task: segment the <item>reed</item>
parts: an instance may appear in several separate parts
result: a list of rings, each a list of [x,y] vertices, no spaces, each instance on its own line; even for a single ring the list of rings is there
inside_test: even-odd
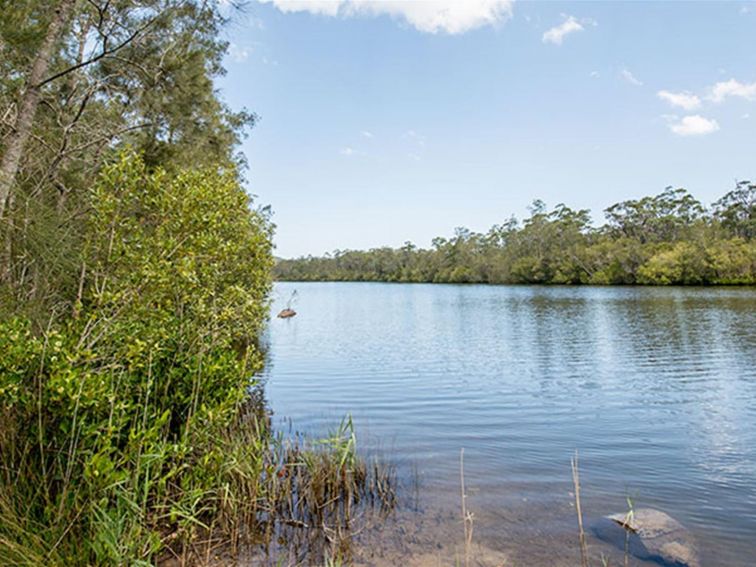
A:
[[[464,566],[469,567],[472,556],[472,543],[473,535],[474,515],[468,511],[466,503],[467,495],[466,495],[464,471],[464,447],[460,451],[460,477],[461,499],[461,504],[464,538]]]
[[[575,503],[578,522],[580,551],[581,559],[581,567],[588,567],[589,563],[588,558],[586,539],[583,523],[583,517],[582,512],[580,490],[581,486],[580,484],[578,454],[577,449],[574,456],[571,460],[572,475],[575,499]]]
[[[265,550],[269,560],[278,560],[285,556],[321,558],[337,561],[349,560],[352,553],[352,537],[361,530],[364,516],[375,513],[384,518],[396,505],[396,472],[392,466],[376,458],[368,459],[358,454],[356,437],[351,416],[347,416],[333,432],[323,439],[285,438],[279,435],[265,437],[269,442],[260,466],[252,470],[239,469],[232,471],[228,497],[219,519],[220,531],[228,536],[234,554],[252,543]],[[258,416],[250,416],[248,425],[237,429],[237,433],[224,443],[229,452],[244,452],[261,435],[254,429],[261,427]],[[238,458],[238,464],[250,461]]]

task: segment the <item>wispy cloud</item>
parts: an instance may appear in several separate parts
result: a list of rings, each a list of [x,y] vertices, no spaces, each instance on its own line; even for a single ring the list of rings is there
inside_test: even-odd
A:
[[[406,22],[419,31],[427,33],[437,33],[460,34],[480,27],[496,25],[511,19],[514,0],[427,0],[423,1],[401,0],[386,1],[376,0],[257,0],[262,3],[270,3],[283,13],[303,12],[332,17],[348,18],[353,17],[373,17],[386,15]]]
[[[372,132],[365,130],[364,129],[361,133],[361,136],[365,138],[371,139],[374,138],[374,134]]]
[[[415,161],[419,161],[421,160],[426,148],[426,136],[423,135],[412,129],[405,131],[402,137],[409,142],[407,149],[408,150],[407,157]]]
[[[240,63],[246,61],[249,57],[251,49],[234,43],[231,43],[228,47],[228,54],[235,62]]]
[[[716,120],[703,117],[699,115],[689,115],[678,119],[675,117],[667,117],[669,123],[669,127],[672,132],[680,136],[699,136],[709,134],[718,131],[720,128]]]
[[[632,72],[625,68],[620,71],[620,75],[624,80],[630,84],[637,86],[642,86],[643,82],[634,76]]]
[[[340,154],[344,156],[353,156],[357,154],[357,152],[354,148],[350,147],[344,147],[339,150]]]
[[[426,137],[423,135],[418,133],[414,130],[408,130],[404,135],[404,137],[410,139],[420,147],[424,147],[426,144]]]
[[[561,46],[566,36],[577,32],[584,31],[584,25],[597,25],[594,20],[588,19],[579,20],[573,16],[569,15],[563,15],[564,21],[560,24],[549,29],[543,34],[542,39],[543,43],[550,43]]]
[[[701,100],[697,95],[687,92],[674,93],[666,90],[661,90],[656,94],[659,98],[669,103],[670,105],[682,108],[686,110],[692,110],[701,107]]]
[[[742,83],[733,78],[727,81],[719,82],[712,87],[708,98],[714,102],[719,103],[730,97],[739,97],[751,101],[756,99],[756,82],[752,83]]]

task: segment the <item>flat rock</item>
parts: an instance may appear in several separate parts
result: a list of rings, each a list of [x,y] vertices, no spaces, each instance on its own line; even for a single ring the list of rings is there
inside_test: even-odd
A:
[[[626,544],[629,553],[640,559],[654,561],[666,567],[700,567],[694,540],[691,533],[679,522],[664,512],[649,508],[641,508],[633,511],[632,515],[624,514],[615,514],[603,517],[593,524],[593,529],[597,537],[614,545],[624,551]]]

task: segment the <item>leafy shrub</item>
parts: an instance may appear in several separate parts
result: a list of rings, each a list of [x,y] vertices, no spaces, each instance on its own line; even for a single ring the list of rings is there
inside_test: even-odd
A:
[[[134,565],[152,560],[167,536],[185,540],[209,518],[223,497],[223,473],[228,468],[220,439],[234,419],[263,360],[256,340],[266,317],[271,265],[271,225],[266,217],[250,208],[250,200],[232,172],[195,171],[172,175],[148,171],[140,158],[124,153],[118,162],[106,168],[91,190],[82,248],[78,294],[71,314],[52,314],[49,325],[37,333],[29,321],[19,317],[0,323],[0,405],[2,410],[0,496],[0,564],[59,564]]]

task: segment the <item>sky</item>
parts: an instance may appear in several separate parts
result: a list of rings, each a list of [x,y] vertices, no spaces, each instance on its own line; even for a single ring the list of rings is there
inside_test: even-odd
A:
[[[427,248],[435,236],[450,236],[459,225],[480,232],[513,216],[524,218],[533,199],[591,210],[595,224],[603,223],[603,209],[616,202],[659,193],[667,186],[684,187],[707,205],[734,187],[735,181],[756,178],[756,2],[516,2],[509,0],[432,0],[421,2],[360,0],[252,1],[239,12],[226,0],[223,9],[229,14],[227,72],[218,84],[222,97],[233,109],[248,108],[262,118],[241,147],[249,163],[248,188],[260,205],[270,205],[274,211],[276,255],[287,258],[343,250],[402,245],[406,240]]]

